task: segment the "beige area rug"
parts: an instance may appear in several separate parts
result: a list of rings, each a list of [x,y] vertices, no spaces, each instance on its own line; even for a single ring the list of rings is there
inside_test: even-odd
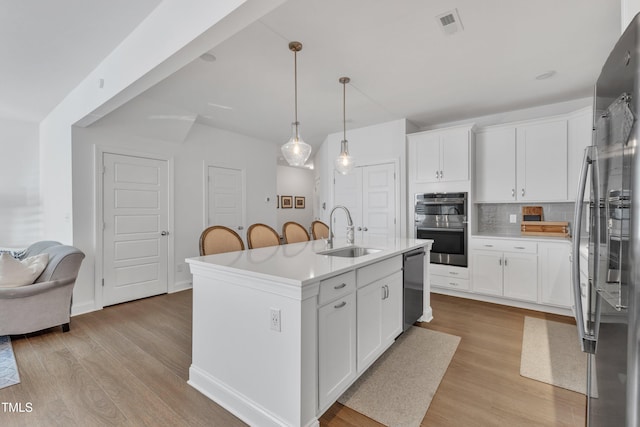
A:
[[[338,399],[340,403],[387,426],[419,426],[443,377],[460,341],[460,337],[412,326]]]
[[[521,358],[520,374],[526,377],[584,394],[586,390],[587,364],[587,354],[581,351],[576,326],[532,317],[525,317]]]

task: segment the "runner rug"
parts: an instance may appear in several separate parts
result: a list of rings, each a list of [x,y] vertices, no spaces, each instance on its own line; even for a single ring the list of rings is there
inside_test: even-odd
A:
[[[526,377],[584,394],[586,390],[587,354],[581,351],[577,331],[575,325],[562,323],[526,316],[524,322],[523,341],[522,346],[520,374]]]
[[[337,400],[342,404],[387,426],[419,426],[425,415],[460,341],[460,337],[413,326],[396,340],[396,342]]]

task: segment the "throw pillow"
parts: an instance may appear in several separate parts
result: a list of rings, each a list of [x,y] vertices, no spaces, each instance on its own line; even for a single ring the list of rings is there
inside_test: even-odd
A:
[[[0,287],[5,288],[17,287],[32,284],[37,277],[41,274],[47,265],[49,258],[47,253],[37,255],[21,260],[15,259],[8,253],[2,253],[0,256]]]

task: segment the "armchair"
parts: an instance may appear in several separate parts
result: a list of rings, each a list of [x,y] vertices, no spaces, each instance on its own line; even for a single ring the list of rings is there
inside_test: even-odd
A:
[[[56,326],[61,325],[63,332],[69,331],[71,301],[73,289],[81,263],[85,255],[79,249],[52,241],[44,241],[34,243],[17,256],[20,259],[46,252],[49,256],[48,264],[33,284],[10,288],[0,288],[0,335],[16,335],[29,333]]]

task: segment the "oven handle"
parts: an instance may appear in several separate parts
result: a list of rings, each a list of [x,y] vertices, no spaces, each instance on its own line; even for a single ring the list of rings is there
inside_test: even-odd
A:
[[[449,231],[460,232],[464,232],[465,228],[441,227],[417,227],[417,230],[434,231]]]

